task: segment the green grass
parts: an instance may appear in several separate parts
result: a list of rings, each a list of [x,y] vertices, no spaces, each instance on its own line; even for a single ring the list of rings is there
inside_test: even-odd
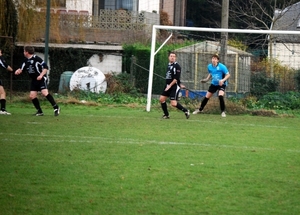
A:
[[[299,133],[300,121],[298,117],[264,117],[245,115],[229,115],[225,118],[213,114],[193,115],[187,121],[183,113],[171,108],[171,120],[161,120],[162,111],[158,108],[152,108],[150,112],[146,112],[144,107],[138,107],[88,106],[67,104],[62,105],[61,116],[53,117],[53,111],[47,102],[42,104],[46,116],[40,117],[30,116],[35,111],[30,103],[20,103],[8,104],[8,110],[12,113],[11,117],[0,115],[1,128],[0,135],[0,214],[30,214],[35,215],[56,214],[97,214],[101,215],[136,214],[168,214],[172,215],[193,214],[273,214],[300,214],[300,137]]]

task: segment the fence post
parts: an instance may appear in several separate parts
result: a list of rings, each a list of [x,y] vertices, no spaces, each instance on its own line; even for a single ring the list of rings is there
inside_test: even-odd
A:
[[[135,86],[134,73],[134,67],[136,63],[136,57],[132,55],[131,59],[130,70],[130,80],[133,87]]]

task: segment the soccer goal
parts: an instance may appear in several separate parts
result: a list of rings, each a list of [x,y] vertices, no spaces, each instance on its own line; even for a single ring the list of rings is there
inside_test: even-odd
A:
[[[190,32],[199,32],[217,35],[227,32],[229,39],[231,35],[237,35],[241,34],[248,35],[257,35],[263,38],[267,41],[265,59],[275,59],[271,61],[276,65],[280,64],[279,71],[276,70],[274,65],[266,66],[267,62],[261,60],[259,54],[245,50],[241,50],[233,46],[227,44],[226,55],[227,62],[226,63],[231,75],[228,88],[226,90],[227,95],[237,95],[249,93],[252,85],[250,78],[251,73],[265,71],[270,77],[277,76],[281,77],[283,81],[279,83],[280,87],[285,88],[293,88],[295,84],[290,82],[290,78],[287,78],[286,73],[293,74],[294,71],[300,70],[300,31],[264,30],[233,29],[211,28],[169,26],[153,25],[152,30],[151,52],[149,70],[148,86],[146,111],[150,112],[151,105],[155,56],[161,49],[173,36],[173,32],[184,34],[190,34]],[[202,39],[192,45],[175,50],[178,62],[182,68],[181,81],[191,92],[186,91],[185,97],[193,97],[193,92],[205,93],[209,85],[200,83],[200,79],[207,77],[207,64],[211,62],[211,56],[216,53],[220,54],[221,48],[220,40]],[[167,30],[169,34],[161,46],[157,47],[157,35],[158,30]],[[260,65],[264,62],[264,66]]]

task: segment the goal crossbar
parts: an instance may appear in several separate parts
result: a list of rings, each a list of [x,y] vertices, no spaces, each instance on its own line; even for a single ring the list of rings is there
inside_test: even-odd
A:
[[[159,50],[155,51],[156,45],[156,32],[158,29],[165,30],[170,30],[195,31],[205,32],[234,33],[239,33],[260,34],[264,34],[268,35],[277,34],[289,34],[300,35],[300,31],[296,31],[276,30],[262,30],[240,29],[235,29],[215,28],[211,28],[193,27],[173,26],[157,25],[153,25],[152,30],[151,51],[150,57],[149,74],[148,83],[147,100],[146,111],[150,111],[151,107],[152,91],[153,80],[154,60],[155,55]],[[164,44],[159,48],[160,50]]]

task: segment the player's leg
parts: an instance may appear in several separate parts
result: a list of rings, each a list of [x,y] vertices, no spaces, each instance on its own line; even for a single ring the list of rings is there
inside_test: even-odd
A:
[[[221,115],[222,117],[226,117],[225,110],[225,103],[224,98],[225,92],[225,88],[221,88],[218,93],[219,100],[220,104]]]
[[[214,93],[214,92],[207,91],[207,92],[204,98],[202,99],[201,104],[199,108],[199,109],[196,110],[192,113],[195,114],[202,113],[204,108],[206,105],[208,101],[212,96]]]
[[[208,91],[206,94],[206,95],[201,104],[199,110],[202,111],[206,105],[209,99],[212,97],[213,93]]]
[[[6,111],[6,93],[3,86],[2,87],[2,83],[0,79],[0,101],[1,107],[0,114],[7,115],[11,115],[10,113]]]
[[[167,109],[167,106],[166,101],[168,97],[168,96],[165,95],[161,95],[159,99],[160,103],[161,103],[161,107],[163,111],[164,114],[162,118],[167,119],[169,118],[169,113]]]
[[[43,112],[40,105],[39,101],[37,97],[37,94],[40,89],[39,85],[39,81],[35,80],[33,80],[32,79],[30,88],[30,92],[29,96],[33,104],[37,111],[35,114],[32,115],[39,116],[43,116]]]
[[[167,91],[163,90],[160,96],[159,100],[161,104],[161,107],[163,111],[164,115],[161,117],[164,119],[169,119],[169,113],[167,107],[166,99],[167,101],[167,99],[170,95],[170,89]],[[166,87],[165,85],[165,87],[164,90]]]
[[[37,116],[43,116],[43,112],[40,105],[39,101],[37,97],[37,91],[32,90],[31,89],[30,94],[29,96],[33,104],[37,111],[34,115]]]
[[[176,87],[172,88],[171,95],[170,94],[171,105],[184,112],[186,116],[187,120],[189,118],[190,114],[189,110],[184,107],[178,102],[178,98],[180,89],[180,87],[176,85]]]
[[[42,95],[46,97],[47,99],[51,104],[54,110],[54,115],[57,116],[60,114],[60,108],[57,104],[53,97],[49,92],[48,89],[44,89],[42,90],[41,91]]]
[[[58,116],[60,113],[60,108],[57,104],[52,95],[49,93],[47,85],[47,80],[45,77],[44,80],[39,83],[40,85],[41,92],[43,96],[47,98],[47,99],[50,103],[52,106],[54,110],[54,116]]]

